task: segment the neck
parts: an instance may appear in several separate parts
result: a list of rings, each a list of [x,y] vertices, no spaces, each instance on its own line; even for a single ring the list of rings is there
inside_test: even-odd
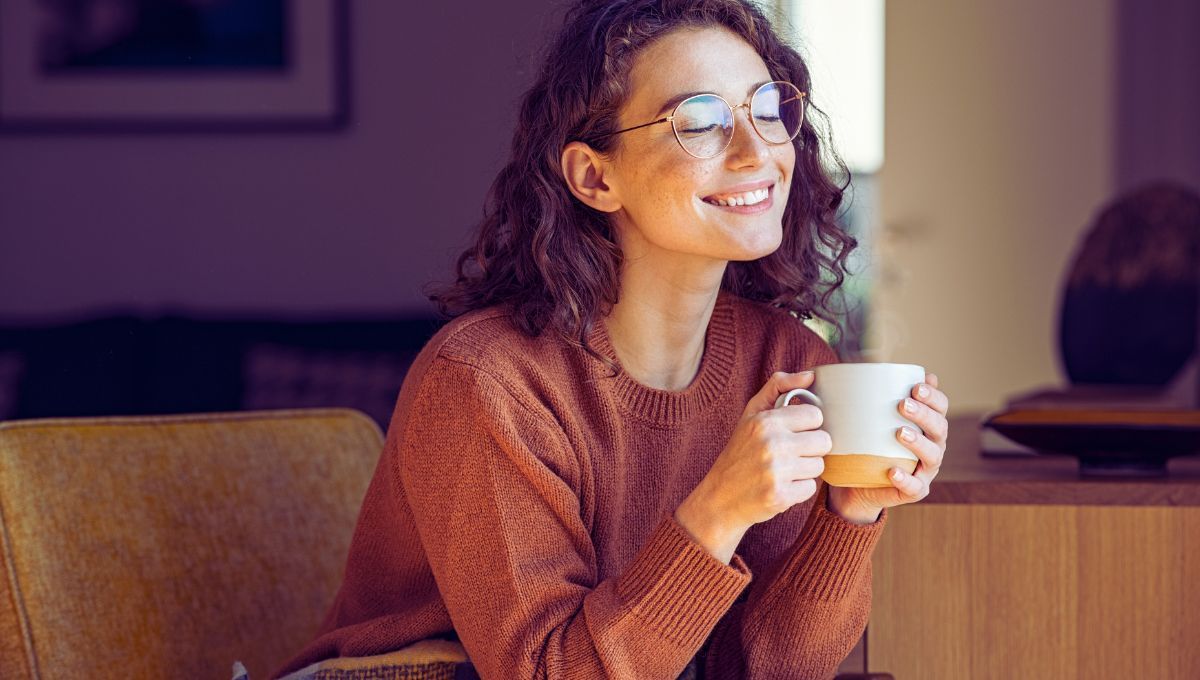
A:
[[[721,262],[719,267],[711,267],[702,275],[683,278],[664,275],[664,271],[648,266],[627,265],[622,271],[620,299],[605,321],[610,341],[622,367],[637,382],[658,389],[676,391],[686,388],[696,377],[703,357],[706,331],[714,309],[725,264]]]

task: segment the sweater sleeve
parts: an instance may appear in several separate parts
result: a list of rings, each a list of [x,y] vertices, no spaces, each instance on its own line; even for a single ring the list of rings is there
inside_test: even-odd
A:
[[[580,489],[583,470],[551,413],[526,393],[474,366],[440,357],[430,368],[413,403],[400,445],[392,453],[433,573],[456,631],[482,678],[677,678],[751,579],[740,557],[729,566],[712,557],[668,516],[661,522],[623,573],[598,583],[598,559],[581,511]]]
[[[792,545],[782,544],[778,555],[757,573],[745,600],[735,605],[714,631],[704,658],[707,678],[831,678],[863,633],[870,612],[871,590],[871,555],[886,523],[886,509],[877,522],[865,527],[848,522],[827,508],[828,485],[822,484]],[[788,365],[809,367],[840,362],[837,353],[815,333],[805,328],[787,347],[798,353],[787,361]],[[771,521],[787,521],[782,516]]]
[[[706,678],[765,678],[784,677],[802,679],[831,677],[861,636],[869,617],[871,594],[871,555],[885,525],[887,510],[873,525],[853,525],[826,507],[828,487],[822,484],[804,527],[794,544],[754,583],[745,602],[737,604],[715,630],[705,658]]]

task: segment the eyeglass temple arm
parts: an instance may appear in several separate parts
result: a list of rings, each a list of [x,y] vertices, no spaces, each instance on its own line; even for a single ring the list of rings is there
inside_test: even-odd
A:
[[[596,139],[598,139],[638,129],[649,126],[671,121],[674,116],[668,116],[657,120],[643,124],[599,135]]]

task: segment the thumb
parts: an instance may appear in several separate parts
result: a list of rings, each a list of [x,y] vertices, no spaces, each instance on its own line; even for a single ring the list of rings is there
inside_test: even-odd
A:
[[[793,389],[810,387],[814,380],[814,374],[811,370],[797,373],[776,372],[772,375],[762,389],[751,398],[747,405],[743,415],[748,416],[767,410],[773,409],[779,396]]]

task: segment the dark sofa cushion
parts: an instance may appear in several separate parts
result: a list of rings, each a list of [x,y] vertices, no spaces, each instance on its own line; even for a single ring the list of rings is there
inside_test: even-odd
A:
[[[441,324],[431,317],[311,321],[240,319],[201,319],[174,315],[154,319],[120,316],[55,326],[33,327],[0,326],[0,356],[8,356],[7,362],[20,367],[17,392],[7,413],[0,411],[0,418],[182,413],[318,406],[348,406],[369,413],[385,430],[403,377],[414,357]]]
[[[260,343],[249,346],[244,354],[242,376],[243,383],[242,408],[250,410],[338,405],[350,407],[368,414],[385,428],[394,408],[398,390],[416,353],[330,349],[297,347],[272,343]]]
[[[23,355],[18,352],[0,350],[0,421],[14,418],[19,392],[19,383],[24,365]]]
[[[22,366],[15,406],[10,418],[25,418],[88,415],[132,415],[140,412],[143,374],[142,358],[146,353],[146,322],[132,316],[117,316],[56,326],[0,327],[0,351],[19,355]]]

